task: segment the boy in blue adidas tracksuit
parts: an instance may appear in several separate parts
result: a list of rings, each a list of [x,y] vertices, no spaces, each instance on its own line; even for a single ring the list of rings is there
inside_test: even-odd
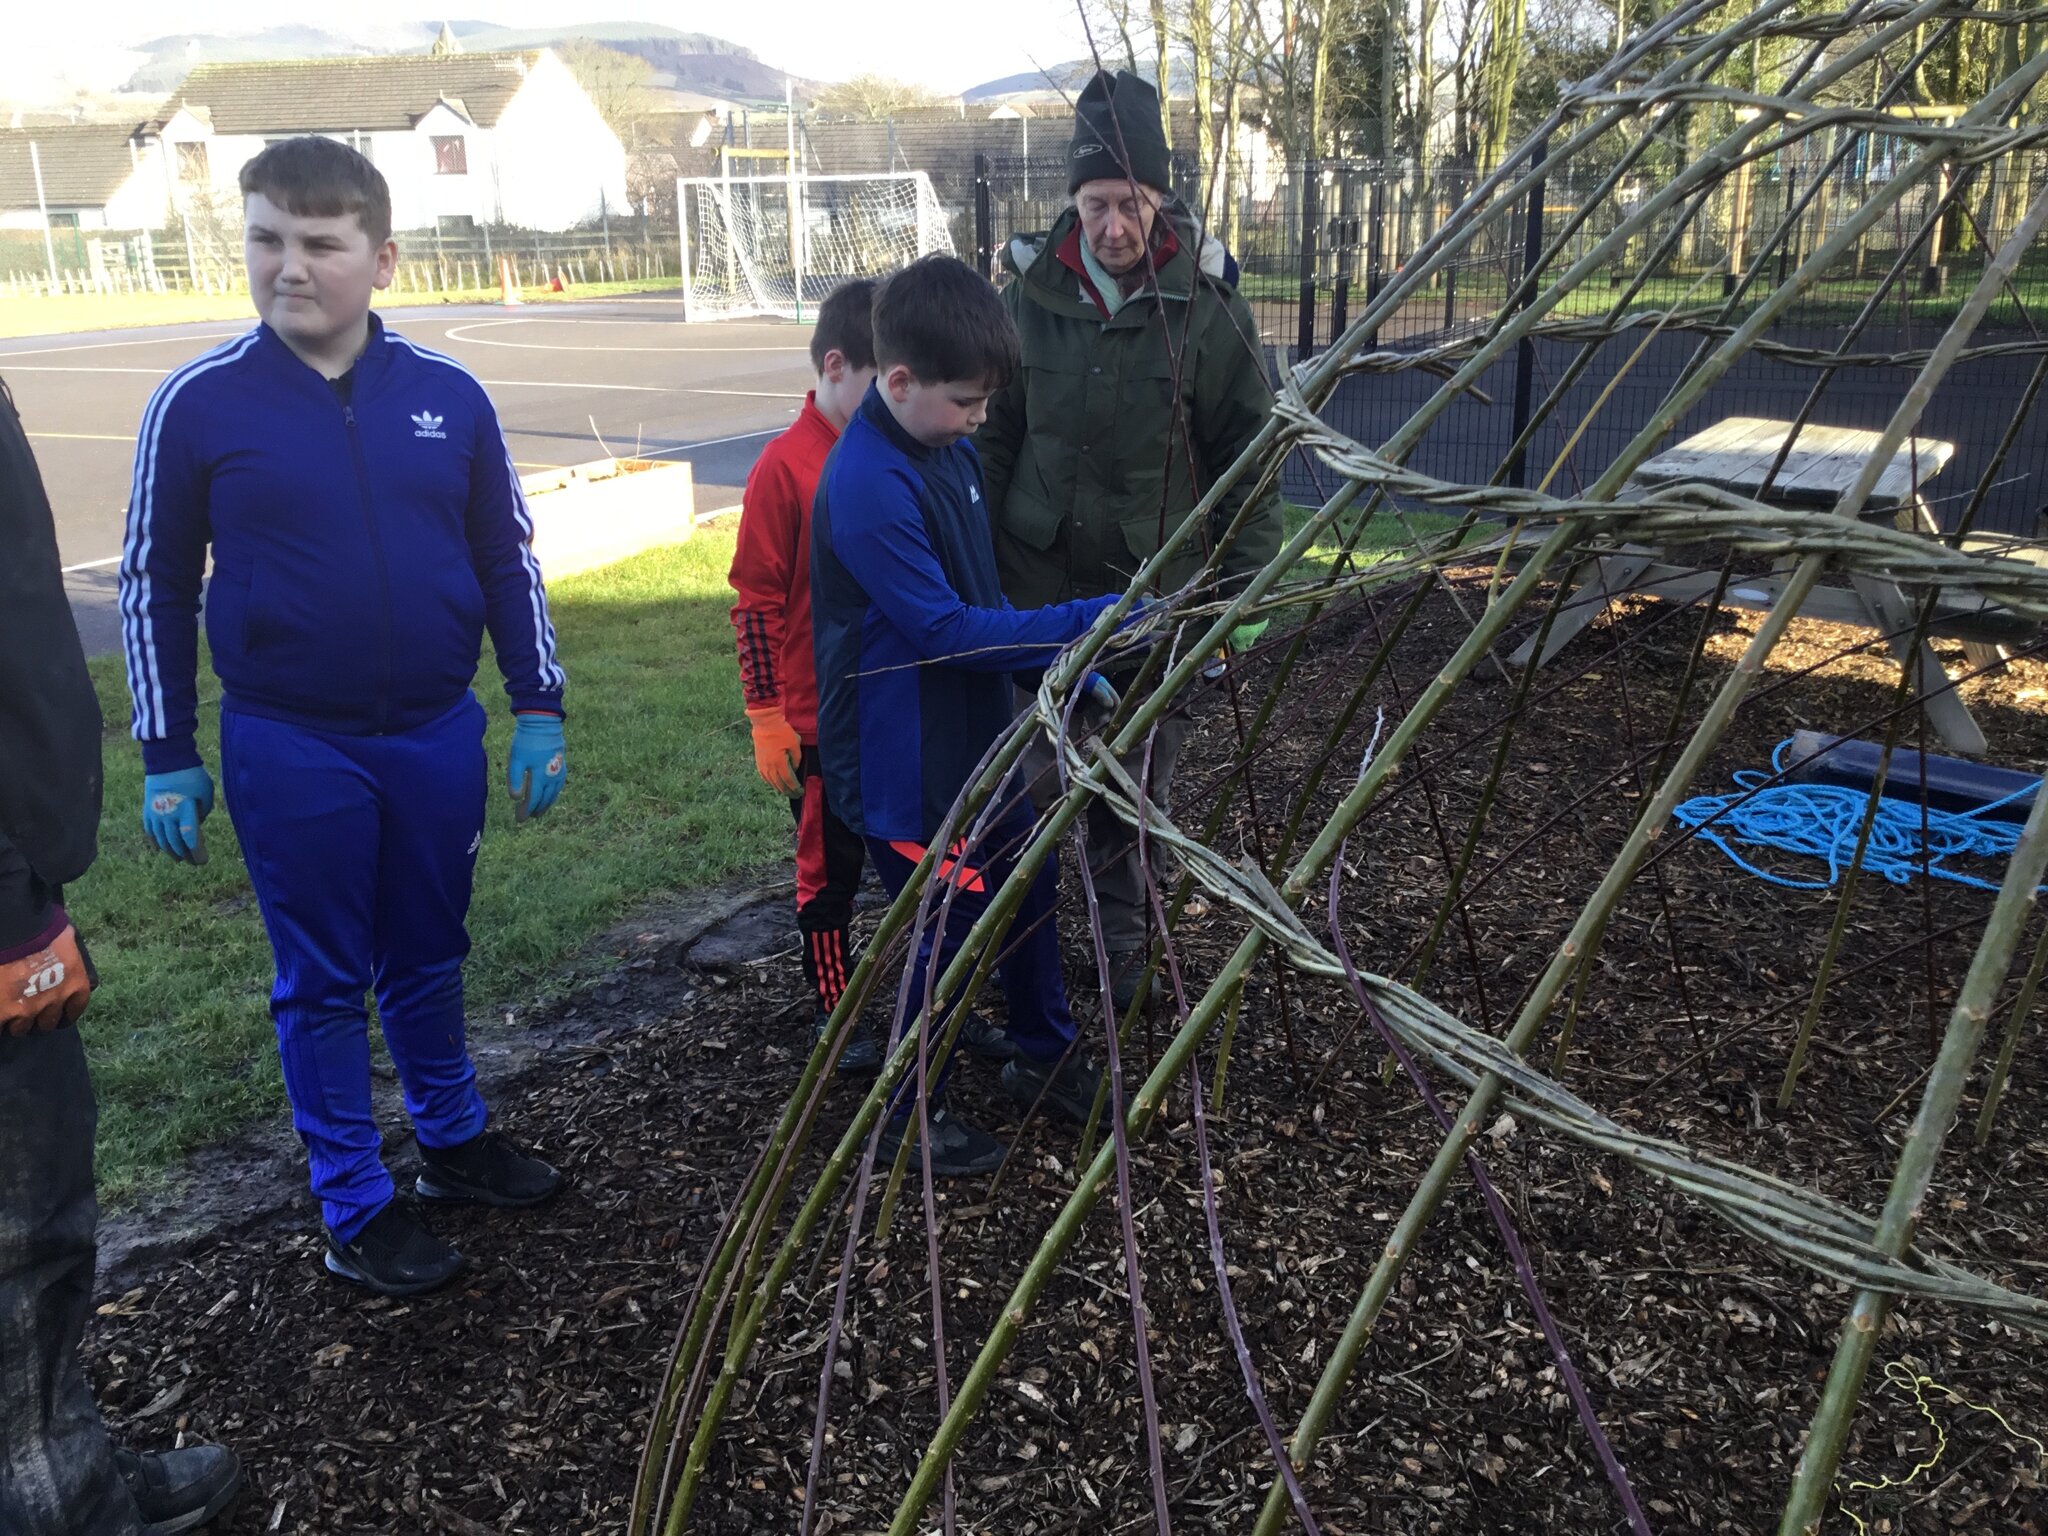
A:
[[[818,741],[829,799],[849,827],[863,835],[874,867],[893,895],[901,891],[986,751],[1014,719],[1010,673],[1042,668],[1116,600],[1108,596],[1017,612],[1001,596],[978,456],[968,437],[985,416],[987,400],[1016,371],[1017,335],[993,289],[957,258],[933,256],[915,262],[886,281],[872,313],[878,375],[827,462],[812,505],[812,627],[819,695]],[[1002,941],[1010,951],[999,967],[1015,1056],[1002,1070],[1003,1088],[1026,1105],[1040,1100],[1083,1120],[1092,1104],[1099,1073],[1078,1050],[1062,978],[1056,921],[1057,864],[1046,862]],[[952,847],[936,871],[954,890],[943,937],[922,942],[912,981],[912,1014],[921,1006],[927,971],[947,964],[1014,864],[1014,851],[1034,819],[1027,800],[973,848]],[[935,1174],[987,1172],[1001,1161],[1003,1146],[985,1132],[934,1107],[927,1156]],[[907,1111],[901,1105],[885,1139],[900,1138]]]
[[[466,370],[384,328],[368,307],[394,264],[388,188],[368,160],[336,141],[307,136],[269,146],[241,171],[250,288],[262,325],[170,374],[143,417],[121,579],[123,641],[145,771],[143,826],[175,858],[204,860],[199,828],[214,794],[196,746],[196,620],[209,545],[214,563],[204,614],[221,695],[222,783],[276,958],[272,1005],[284,1077],[329,1235],[327,1269],[385,1295],[415,1294],[447,1282],[463,1258],[395,1205],[371,1109],[365,993],[371,989],[422,1154],[421,1197],[513,1207],[539,1203],[559,1188],[560,1174],[491,1130],[465,1047],[461,967],[469,945],[464,925],[486,806],[485,712],[469,688],[488,627],[517,719],[508,772],[520,819],[546,811],[562,787],[562,675],[518,482],[489,398]]]

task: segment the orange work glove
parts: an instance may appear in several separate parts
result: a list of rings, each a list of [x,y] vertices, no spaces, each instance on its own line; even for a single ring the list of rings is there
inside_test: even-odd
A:
[[[47,1032],[75,1023],[86,1007],[92,986],[74,928],[67,925],[47,947],[20,959],[0,964],[0,1033],[20,1038],[34,1032]]]
[[[757,773],[767,784],[789,798],[799,798],[802,793],[799,771],[802,747],[798,735],[788,723],[778,704],[748,706],[745,712],[750,722]]]

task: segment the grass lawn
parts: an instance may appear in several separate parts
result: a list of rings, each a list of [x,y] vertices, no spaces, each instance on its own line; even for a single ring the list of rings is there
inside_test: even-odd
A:
[[[1959,261],[1950,268],[1944,293],[1923,295],[1918,288],[1918,272],[1887,295],[1875,319],[1879,327],[1912,323],[1941,324],[1954,319],[1974,284],[1980,267]],[[1844,273],[1824,279],[1799,299],[1780,324],[1792,328],[1841,324],[1857,315],[1875,288],[1879,268],[1862,280]],[[1680,307],[1690,312],[1713,311],[1722,299],[1721,274],[1716,272],[1655,277],[1645,284],[1628,306],[1631,313]],[[1496,265],[1458,272],[1454,294],[1462,318],[1501,307],[1510,295],[1508,272]],[[2013,287],[1997,298],[1985,320],[1991,329],[2025,326],[2027,309],[2038,308],[2048,284],[2048,271],[2036,268],[2017,275]],[[1563,298],[1552,313],[1563,319],[1605,315],[1619,296],[1621,269],[1615,267],[1604,280],[1598,272]],[[1293,303],[1300,299],[1300,283],[1293,274],[1245,274],[1238,289],[1248,302]],[[1403,313],[1436,322],[1445,298],[1442,286],[1423,288],[1405,302]],[[1730,322],[1739,324],[1771,290],[1771,280],[1753,284]],[[1347,299],[1349,316],[1356,320],[1368,303],[1365,281],[1352,284]],[[1326,315],[1334,306],[1335,290],[1326,279],[1318,289],[1317,304]]]
[[[493,714],[488,744],[493,788],[470,921],[475,947],[468,971],[472,1017],[558,987],[563,962],[629,911],[664,891],[713,883],[787,855],[788,808],[757,780],[741,710],[726,583],[734,531],[712,524],[689,541],[554,585],[550,590],[568,684],[570,776],[561,801],[544,819],[515,830],[501,789],[509,719],[493,661],[486,655],[476,689]],[[98,863],[66,896],[103,978],[83,1025],[101,1105],[99,1171],[102,1193],[117,1201],[194,1149],[285,1107],[267,1005],[271,971],[268,949],[227,815],[206,822],[211,863],[195,870],[154,854],[139,828],[141,756],[125,731],[129,705],[118,656],[92,664],[107,720],[105,809]],[[218,780],[218,688],[202,663],[201,751]]]
[[[1383,507],[1375,512],[1357,541],[1352,555],[1356,566],[1368,566],[1413,555],[1417,538],[1425,538],[1453,530],[1462,521],[1461,517],[1426,511],[1409,512],[1405,523]],[[1340,516],[1336,525],[1323,531],[1303,556],[1303,565],[1314,574],[1323,574],[1334,566],[1348,532],[1357,525],[1355,512]],[[1315,509],[1286,501],[1283,506],[1287,536],[1292,536],[1305,525]],[[1481,520],[1467,534],[1460,546],[1489,536],[1496,526]]]
[[[561,988],[565,962],[635,908],[666,892],[711,884],[788,857],[788,809],[757,780],[742,712],[728,612],[734,525],[711,523],[692,539],[550,587],[568,688],[569,784],[545,819],[515,830],[500,785],[510,719],[488,654],[476,684],[493,717],[488,741],[493,789],[471,912],[470,1015],[489,1015]],[[91,663],[106,719],[106,787],[99,860],[66,899],[103,977],[83,1026],[100,1100],[99,1179],[103,1195],[118,1203],[190,1152],[285,1107],[267,1004],[271,958],[228,816],[216,813],[206,824],[211,863],[198,869],[156,855],[138,828],[142,761],[126,730],[128,700],[118,655]],[[1405,554],[1410,539],[1393,518],[1379,515],[1359,544],[1365,561]],[[218,781],[218,689],[202,659],[201,751]],[[1413,520],[1425,534],[1453,526],[1454,519],[1424,512]],[[1309,558],[1327,567],[1338,541],[1330,535]],[[1290,528],[1309,513],[1288,507]]]
[[[220,294],[185,292],[0,297],[0,338],[65,334],[89,331],[206,322],[255,320],[248,293],[239,290]],[[527,304],[536,304],[674,290],[676,278],[657,278],[577,285],[561,295],[531,286],[522,291]],[[412,289],[399,293],[384,290],[375,296],[375,308],[387,308],[498,301],[497,287],[481,289],[446,290],[431,294]]]

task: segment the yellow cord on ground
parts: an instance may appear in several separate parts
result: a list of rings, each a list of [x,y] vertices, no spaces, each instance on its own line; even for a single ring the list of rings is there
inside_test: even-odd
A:
[[[1914,1371],[1896,1359],[1885,1366],[1884,1379],[1889,1385],[1912,1394],[1919,1412],[1934,1433],[1932,1451],[1901,1480],[1886,1476],[1877,1481],[1851,1480],[1847,1485],[1848,1491],[1878,1491],[1909,1486],[1935,1467],[1946,1453],[1948,1438],[1945,1429],[1929,1405],[1926,1394],[1929,1389],[1965,1409],[1990,1416],[2009,1436],[2032,1445],[2038,1458],[2048,1460],[2048,1446],[2033,1436],[2014,1428],[1997,1408],[1971,1400],[1926,1375]],[[1858,1536],[1868,1530],[1866,1522],[1843,1502],[1842,1511],[1853,1523]]]

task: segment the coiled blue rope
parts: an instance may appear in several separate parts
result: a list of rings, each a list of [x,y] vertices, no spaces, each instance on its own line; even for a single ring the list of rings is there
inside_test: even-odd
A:
[[[1789,783],[1756,789],[1780,772],[1792,739],[1787,737],[1772,753],[1772,775],[1752,769],[1737,771],[1732,778],[1747,794],[1694,797],[1675,807],[1674,819],[1692,829],[1714,824],[1699,833],[1744,871],[1774,885],[1795,890],[1822,890],[1834,887],[1852,856],[1870,798],[1867,790],[1820,784]],[[1997,890],[1997,884],[1946,866],[1948,858],[2004,858],[2016,847],[2022,829],[2017,824],[1986,819],[1992,811],[2032,796],[2042,781],[2038,781],[1970,811],[1925,810],[1926,872],[1935,877],[1984,890]],[[1922,809],[1917,800],[1881,798],[1861,866],[1898,885],[1908,884],[1922,868]],[[1827,861],[1827,880],[1797,880],[1760,868],[1737,852],[1735,843],[1747,848],[1768,848]]]

